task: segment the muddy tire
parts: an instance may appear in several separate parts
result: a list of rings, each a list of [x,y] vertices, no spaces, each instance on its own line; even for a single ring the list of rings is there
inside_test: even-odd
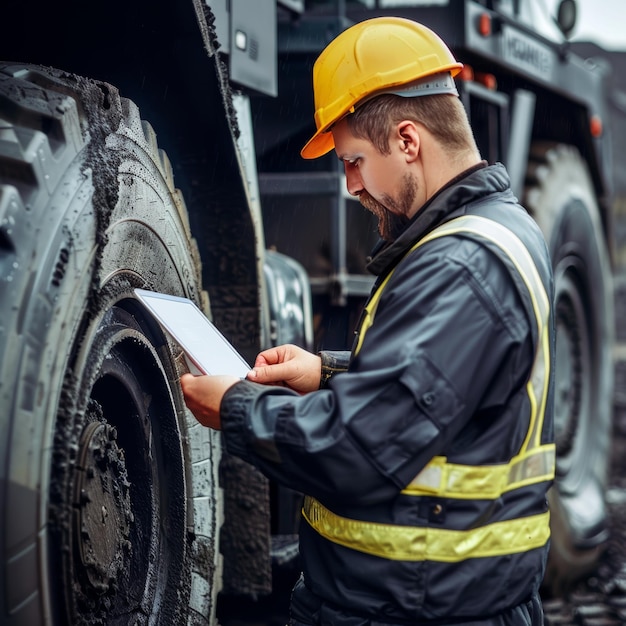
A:
[[[586,166],[576,149],[562,145],[538,144],[533,146],[525,203],[541,227],[549,246],[555,277],[556,358],[555,363],[555,436],[557,447],[556,483],[550,494],[552,535],[550,555],[545,583],[548,590],[560,595],[574,581],[594,568],[607,540],[607,511],[604,498],[607,484],[610,458],[609,445],[611,435],[613,371],[612,350],[614,329],[612,280],[608,254],[593,185]]]
[[[190,297],[208,312],[208,302],[200,287],[200,268],[182,197],[174,188],[172,171],[151,127],[140,119],[138,108],[109,85],[34,66],[1,65],[0,70],[0,409],[2,482],[0,488],[0,573],[1,622],[7,626],[43,624],[212,624],[220,575],[217,539],[221,516],[217,483],[218,443],[185,409],[178,378],[184,367],[177,350],[146,315],[132,294],[136,287]]]

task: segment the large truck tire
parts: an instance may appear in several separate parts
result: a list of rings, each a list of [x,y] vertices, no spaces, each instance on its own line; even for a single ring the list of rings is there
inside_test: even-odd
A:
[[[556,482],[549,495],[551,510],[551,549],[545,581],[546,590],[560,595],[575,581],[595,567],[608,539],[608,525],[605,495],[608,479],[612,422],[614,316],[612,278],[607,246],[593,185],[587,167],[576,149],[565,145],[538,143],[532,146],[525,203],[542,229],[549,246],[555,279],[556,361],[553,365],[555,372],[555,437],[557,449]]]
[[[191,298],[208,313],[208,299],[201,289],[198,252],[189,230],[184,200],[174,186],[170,162],[157,145],[155,133],[132,102],[121,98],[114,87],[48,68],[4,64],[0,66],[0,432],[0,622],[8,626],[86,624],[213,624],[220,573],[217,539],[221,518],[217,473],[220,450],[209,429],[201,427],[186,409],[178,381],[184,366],[178,350],[149,318],[132,294],[137,287]]]

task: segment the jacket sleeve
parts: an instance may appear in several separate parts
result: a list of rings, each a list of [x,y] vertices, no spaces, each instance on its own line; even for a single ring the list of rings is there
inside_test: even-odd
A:
[[[231,388],[221,404],[222,424],[227,449],[261,469],[270,478],[329,503],[356,500],[363,505],[388,499],[404,488],[433,456],[450,453],[458,434],[481,407],[485,412],[501,410],[513,390],[526,383],[534,353],[530,325],[521,300],[504,265],[492,253],[471,240],[444,237],[421,247],[398,266],[381,297],[374,322],[366,335],[359,354],[351,361],[348,372],[333,376],[328,388],[302,396],[283,388],[269,387],[243,381]]]
[[[345,372],[348,370],[350,358],[350,353],[346,351],[319,351],[319,355],[321,359],[321,370],[320,389],[324,389],[328,387],[329,383],[333,376],[339,373]]]

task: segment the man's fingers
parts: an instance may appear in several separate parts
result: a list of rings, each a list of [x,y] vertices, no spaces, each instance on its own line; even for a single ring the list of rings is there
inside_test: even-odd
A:
[[[220,415],[220,405],[226,391],[240,380],[237,376],[195,376],[187,374],[180,377],[181,386],[186,404],[199,422],[216,430],[221,428]]]
[[[192,374],[188,373],[184,373],[186,374],[181,375],[180,380],[181,384],[184,388],[192,383],[195,377]]]
[[[195,377],[189,373],[184,373],[180,378],[181,387],[185,396],[191,392],[193,385]]]
[[[272,383],[285,381],[289,376],[290,374],[293,375],[293,367],[279,364],[255,367],[248,373],[248,379],[260,383]]]
[[[286,362],[293,357],[290,351],[291,346],[287,345],[283,345],[271,348],[270,348],[258,354],[255,361],[254,366],[259,367],[275,365]]]

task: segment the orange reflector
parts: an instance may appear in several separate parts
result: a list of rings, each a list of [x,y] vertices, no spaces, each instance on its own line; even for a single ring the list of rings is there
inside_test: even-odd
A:
[[[475,81],[481,84],[485,87],[490,90],[497,90],[497,81],[495,75],[488,73],[480,73],[476,72],[475,75]]]
[[[456,77],[458,79],[464,81],[474,81],[474,72],[472,67],[468,64],[464,64],[464,65],[460,72]]]
[[[603,126],[601,118],[597,115],[593,115],[590,119],[590,132],[593,138],[597,138],[601,136],[603,131]]]
[[[490,36],[492,31],[491,17],[489,13],[484,12],[479,15],[478,21],[478,31],[481,36],[486,37]]]

